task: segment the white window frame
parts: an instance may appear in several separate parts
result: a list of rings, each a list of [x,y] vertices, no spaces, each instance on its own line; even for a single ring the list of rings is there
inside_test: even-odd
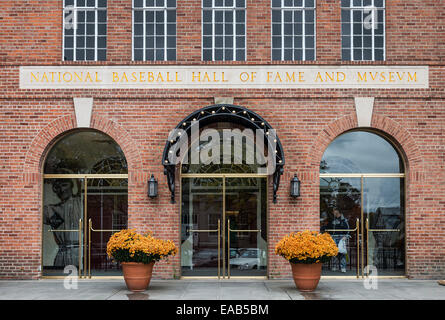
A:
[[[98,61],[98,23],[98,10],[107,12],[108,6],[108,1],[107,3],[107,7],[98,7],[98,0],[95,0],[95,6],[86,6],[80,7],[76,6],[77,1],[75,0],[73,6],[65,7],[65,1],[63,1],[63,32],[62,49],[63,61]],[[76,34],[78,14],[79,11],[84,11],[86,15],[88,11],[95,11],[95,32],[94,36],[95,40],[94,55],[94,60],[90,60],[86,59],[78,60],[76,56],[77,44],[76,37],[77,39],[77,34]],[[73,60],[65,60],[65,49],[72,49],[65,47],[65,35],[66,27],[65,14],[68,12],[66,11],[73,12],[73,29]],[[107,51],[107,47],[100,49]],[[85,30],[85,38],[87,37],[86,28]],[[105,24],[108,25],[108,20],[107,18]],[[107,38],[107,32],[104,37]],[[87,28],[86,22],[84,27]],[[88,0],[85,0],[86,5]],[[86,50],[86,47],[82,49]]]
[[[203,44],[204,35],[203,24],[204,26],[203,16],[204,10],[208,11],[212,11],[212,36],[211,34],[212,42],[212,61],[247,61],[247,7],[247,0],[245,0],[245,7],[236,7],[236,0],[233,0],[233,6],[215,6],[215,0],[212,0],[212,7],[204,7],[203,0],[201,0],[201,41]],[[232,23],[233,29],[233,46],[232,50],[233,60],[226,60],[224,52],[227,49],[224,47],[225,43],[223,39],[223,60],[215,60],[215,11],[233,11],[233,19]],[[237,23],[236,18],[236,10],[244,10],[244,42],[244,48],[238,48],[236,45],[236,27]],[[244,60],[236,60],[236,50],[244,50]],[[204,61],[204,47],[202,44],[201,51],[201,60]],[[225,16],[223,13],[223,26],[225,26]],[[225,37],[225,28],[223,28],[223,37]],[[210,50],[207,47],[206,50]]]
[[[281,52],[281,56],[280,60],[273,60],[273,50],[278,48],[273,48],[273,41],[274,35],[272,34],[272,30],[274,23],[271,17],[271,61],[317,61],[317,17],[316,10],[317,4],[316,0],[314,0],[314,7],[296,6],[284,6],[284,0],[281,0],[281,8],[273,7],[272,4],[273,0],[271,0],[271,11],[281,11],[281,46],[280,50]],[[296,11],[302,11],[302,51],[303,55],[301,60],[295,60],[294,58],[291,60],[284,60],[284,11],[290,11],[293,13]],[[306,50],[305,37],[307,36],[305,30],[305,10],[313,10],[314,12],[314,60],[306,60]],[[292,50],[296,50],[294,41],[295,33],[292,36]],[[292,14],[292,24],[295,24],[294,18],[294,14]]]
[[[155,6],[149,7],[145,6],[145,0],[143,1],[144,5],[143,7],[134,7],[134,0],[132,0],[132,61],[134,61],[135,54],[134,53],[135,49],[134,38],[135,37],[134,30],[135,24],[134,19],[134,15],[135,11],[142,11],[143,13],[143,60],[135,60],[138,61],[175,61],[177,58],[177,46],[173,49],[176,49],[175,60],[167,60],[167,48],[168,50],[167,41],[167,28],[168,24],[167,19],[167,12],[170,10],[175,10],[176,18],[177,16],[177,4],[179,0],[176,1],[176,7],[167,7],[167,0],[164,1],[164,6]],[[146,30],[146,11],[153,11],[155,16],[158,11],[164,11],[164,59],[160,60],[156,59],[156,49],[158,49],[156,46],[156,40],[154,40],[154,60],[146,60],[146,52],[147,48],[146,43],[146,39],[147,35]],[[176,42],[177,44],[177,19],[175,21],[175,25],[176,33],[175,31]],[[156,22],[154,22],[155,33],[156,35]]]
[[[350,60],[344,60],[347,61],[386,61],[386,1],[382,0],[383,2],[383,7],[376,8],[374,5],[376,0],[371,0],[372,2],[371,7],[375,7],[377,11],[383,11],[383,20],[382,24],[383,30],[383,60],[375,60],[375,49],[376,51],[375,42],[375,28],[371,28],[371,38],[372,44],[371,46],[372,56],[371,60],[365,59],[363,57],[363,43],[360,48],[362,51],[362,59],[358,60],[354,60],[354,49],[359,49],[354,47],[354,43],[353,38],[354,37],[353,30],[354,22],[353,17],[353,13],[356,11],[362,12],[363,17],[363,10],[368,10],[371,8],[368,6],[354,6],[352,0],[350,0],[350,4],[349,7],[341,7],[341,10],[350,10],[350,19],[349,23],[350,33],[348,37],[350,37]],[[378,23],[378,21],[373,21],[373,23]],[[341,44],[341,49],[343,52],[343,47]],[[344,22],[341,20],[341,25]],[[363,34],[361,35],[362,39],[363,39]],[[341,37],[345,37],[342,34]],[[377,16],[373,18],[377,18]]]

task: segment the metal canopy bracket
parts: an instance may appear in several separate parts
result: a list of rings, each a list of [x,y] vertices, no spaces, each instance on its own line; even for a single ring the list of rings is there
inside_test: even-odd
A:
[[[190,136],[192,125],[198,123],[203,127],[213,123],[222,122],[229,122],[239,124],[255,131],[259,129],[263,131],[265,144],[268,148],[269,152],[275,150],[274,165],[274,171],[270,173],[273,177],[273,202],[276,203],[277,199],[277,193],[280,181],[280,177],[284,171],[284,166],[285,162],[283,149],[280,141],[274,130],[264,119],[254,112],[244,107],[228,104],[215,104],[201,109],[194,112],[185,118],[176,126],[175,130],[180,133],[180,129]],[[178,156],[178,146],[182,143],[181,134],[178,134],[173,137],[169,137],[166,142],[163,153],[162,159],[162,163],[164,167],[164,173],[167,177],[168,186],[171,193],[171,203],[175,203],[175,174],[177,161],[172,161],[169,157],[169,153],[176,160]]]

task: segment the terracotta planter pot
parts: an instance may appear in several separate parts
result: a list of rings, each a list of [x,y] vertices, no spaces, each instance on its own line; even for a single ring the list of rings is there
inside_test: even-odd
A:
[[[309,292],[315,290],[319,282],[321,275],[322,263],[309,264],[297,263],[298,264],[291,263],[293,277],[295,284],[299,290],[305,292]]]
[[[154,262],[147,264],[140,263],[134,262],[121,262],[124,277],[127,287],[130,291],[137,292],[141,292],[146,290],[149,285],[152,276],[152,272],[154,264]]]

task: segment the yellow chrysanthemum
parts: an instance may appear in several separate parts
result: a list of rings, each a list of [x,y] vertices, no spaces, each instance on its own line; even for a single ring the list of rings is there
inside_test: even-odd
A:
[[[335,256],[338,254],[338,249],[331,236],[327,233],[322,233],[306,230],[304,231],[290,234],[281,239],[276,246],[275,253],[284,257],[285,259],[295,261],[305,261],[309,260],[315,262],[321,262],[321,260]]]

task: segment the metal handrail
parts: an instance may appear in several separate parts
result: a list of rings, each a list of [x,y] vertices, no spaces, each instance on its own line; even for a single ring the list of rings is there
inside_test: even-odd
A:
[[[230,232],[253,232],[257,233],[262,231],[257,229],[247,230],[239,230],[231,229],[230,226],[230,219],[227,220],[228,230],[228,248],[227,253],[228,265],[228,269],[227,276],[228,274],[228,279],[230,279],[230,267],[231,269],[230,262]]]

